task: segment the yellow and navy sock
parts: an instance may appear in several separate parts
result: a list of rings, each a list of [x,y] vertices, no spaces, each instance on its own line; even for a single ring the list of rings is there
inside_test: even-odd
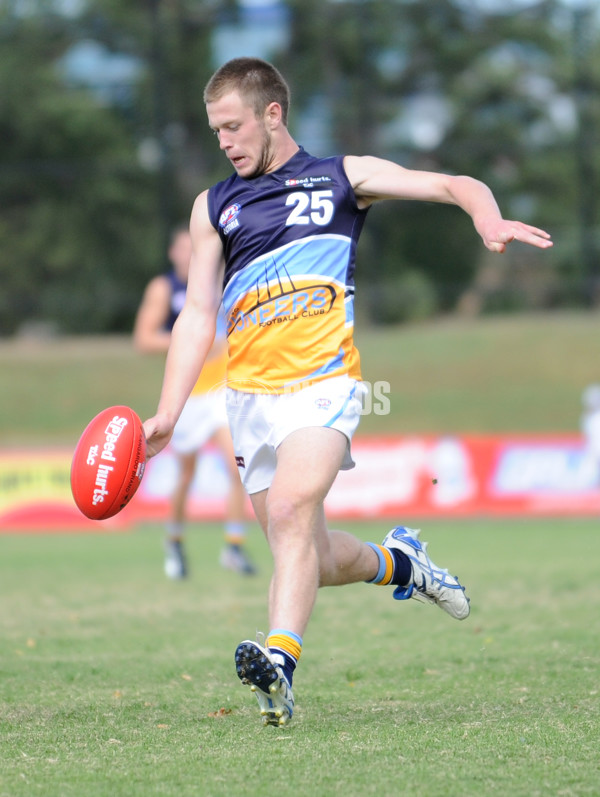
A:
[[[275,661],[281,668],[290,686],[292,686],[293,674],[301,654],[303,641],[301,637],[293,632],[285,629],[272,629],[269,633],[266,640],[266,644],[269,650],[274,656]]]
[[[410,560],[406,554],[399,550],[394,548],[388,548],[378,544],[368,542],[367,544],[374,550],[378,557],[379,561],[379,568],[375,577],[371,580],[367,582],[377,585],[387,585],[392,584],[402,586],[406,586],[412,582],[412,566]]]
[[[230,521],[225,523],[224,532],[225,542],[229,545],[235,547],[239,547],[243,545],[246,539],[246,525],[242,522],[232,522]]]
[[[165,529],[167,541],[181,541],[184,536],[184,523],[180,521],[169,521],[166,525],[166,529]]]

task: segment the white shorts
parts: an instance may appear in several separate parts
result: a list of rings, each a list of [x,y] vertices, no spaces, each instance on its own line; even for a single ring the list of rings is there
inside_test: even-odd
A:
[[[347,438],[347,448],[341,470],[354,468],[350,447],[352,437],[359,423],[366,387],[363,383],[345,376],[340,376],[318,382],[310,386],[290,393],[278,394],[254,394],[227,388],[227,410],[237,463],[242,482],[250,495],[270,487],[277,463],[276,449],[289,434],[299,429],[310,427],[329,427],[342,432]]]
[[[174,428],[171,444],[174,451],[179,454],[190,454],[202,448],[219,428],[228,426],[225,397],[225,391],[221,390],[205,394],[191,395],[188,399],[180,416]]]

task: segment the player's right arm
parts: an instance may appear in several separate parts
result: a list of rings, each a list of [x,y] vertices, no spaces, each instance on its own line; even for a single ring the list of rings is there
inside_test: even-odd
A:
[[[166,361],[162,390],[156,415],[144,423],[148,455],[153,456],[166,446],[171,437],[173,428],[198,377],[215,336],[217,310],[221,299],[224,261],[221,240],[209,219],[207,197],[209,192],[205,191],[197,198],[192,211],[190,225],[192,252],[185,304],[171,332],[171,341]]]

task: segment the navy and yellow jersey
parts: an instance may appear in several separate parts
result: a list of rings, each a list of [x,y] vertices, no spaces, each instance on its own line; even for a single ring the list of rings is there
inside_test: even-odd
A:
[[[367,212],[358,208],[354,193],[343,167],[343,157],[315,158],[301,149],[277,171],[248,180],[235,175],[209,189],[208,206],[210,221],[220,235],[225,257],[223,305],[226,316],[229,353],[228,385],[251,392],[282,392],[345,373],[360,379],[359,355],[353,343],[353,310],[355,253],[358,240]]]
[[[192,391],[192,395],[203,394],[215,389],[224,387],[226,379],[227,364],[228,356],[225,343],[226,335],[226,323],[222,308],[220,308],[217,317],[215,340],[196,383]],[[171,271],[165,274],[171,289],[169,311],[169,315],[163,326],[165,330],[171,331],[177,318],[184,306],[187,284],[180,279],[175,272]]]
[[[174,325],[177,318],[184,306],[187,286],[177,275],[173,270],[164,274],[170,286],[170,297],[169,314],[163,326],[165,331],[172,331]]]

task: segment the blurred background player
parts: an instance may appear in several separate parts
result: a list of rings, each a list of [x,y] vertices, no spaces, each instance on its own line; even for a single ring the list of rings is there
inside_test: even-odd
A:
[[[187,565],[183,542],[186,520],[186,503],[196,469],[198,454],[205,445],[211,441],[222,453],[230,484],[226,504],[225,543],[220,556],[220,563],[224,568],[250,575],[255,569],[245,549],[246,528],[245,515],[245,492],[238,473],[226,414],[224,389],[227,363],[227,348],[224,319],[220,312],[214,344],[200,376],[174,430],[171,446],[177,457],[178,471],[177,482],[171,498],[170,518],[167,523],[165,546],[165,573],[171,579],[181,579],[187,575]],[[169,347],[172,328],[184,304],[191,252],[191,238],[187,224],[175,228],[171,235],[168,253],[171,270],[152,279],[146,289],[136,317],[134,329],[134,344],[139,351],[147,353],[166,353]]]
[[[591,384],[583,390],[582,399],[583,411],[581,417],[580,424],[581,430],[584,440],[584,452],[588,459],[590,466],[594,471],[596,484],[600,483],[600,384]]]

